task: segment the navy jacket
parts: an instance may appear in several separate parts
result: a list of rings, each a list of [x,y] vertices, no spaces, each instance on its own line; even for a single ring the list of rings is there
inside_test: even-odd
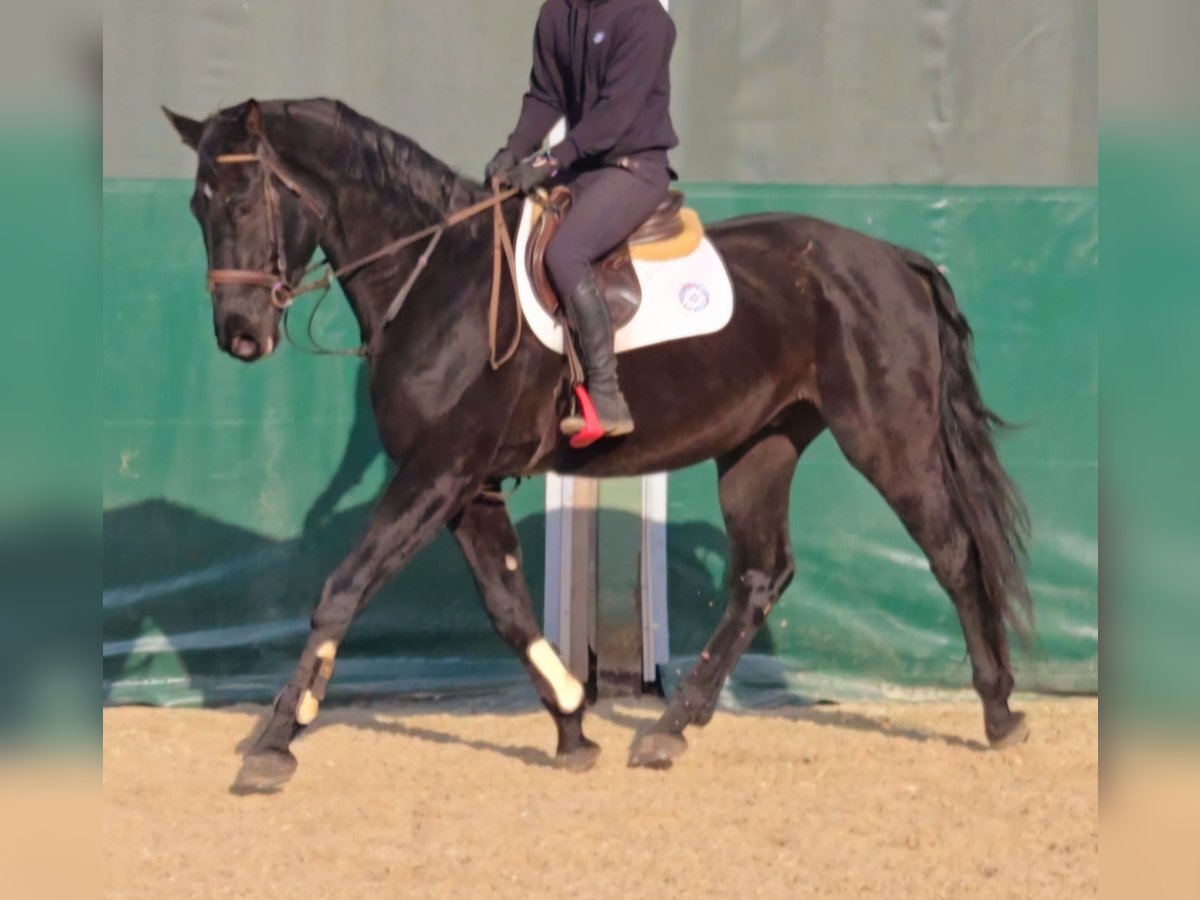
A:
[[[537,149],[555,123],[565,115],[570,126],[567,138],[551,150],[563,169],[579,162],[592,165],[612,164],[622,157],[660,157],[665,164],[666,152],[679,144],[669,114],[670,88],[669,64],[676,37],[673,21],[658,0],[546,0],[537,19],[530,89],[525,96],[518,124],[506,147],[521,159]]]

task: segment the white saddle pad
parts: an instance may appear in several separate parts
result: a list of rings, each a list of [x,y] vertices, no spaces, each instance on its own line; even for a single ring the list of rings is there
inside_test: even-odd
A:
[[[642,304],[632,320],[616,332],[615,345],[617,354],[657,344],[715,333],[724,328],[732,318],[734,298],[731,280],[721,257],[706,235],[695,252],[684,258],[663,262],[633,261],[642,289]],[[564,331],[558,319],[547,313],[538,301],[525,263],[527,246],[533,229],[533,202],[526,201],[516,241],[515,252],[519,270],[517,284],[521,308],[531,329],[546,347],[558,353],[564,353]]]

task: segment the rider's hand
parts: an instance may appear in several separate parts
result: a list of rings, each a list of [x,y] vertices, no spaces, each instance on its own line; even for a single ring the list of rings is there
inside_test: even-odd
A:
[[[524,193],[528,194],[550,181],[558,172],[558,163],[550,153],[539,153],[526,160],[505,176],[506,183]]]
[[[518,166],[519,161],[513,152],[507,149],[501,149],[487,166],[485,172],[485,184],[490,185],[494,178],[505,176]]]

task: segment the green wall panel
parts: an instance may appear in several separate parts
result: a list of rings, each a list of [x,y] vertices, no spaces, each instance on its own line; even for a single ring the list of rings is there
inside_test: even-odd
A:
[[[203,283],[204,256],[199,233],[187,210],[188,182],[110,179],[104,187],[104,676],[109,702],[215,702],[271,698],[298,653],[324,579],[358,536],[389,467],[377,448],[359,362],[305,357],[287,348],[267,363],[248,368],[217,353]],[[974,327],[986,399],[1021,428],[1004,439],[1003,456],[1029,499],[1035,526],[1032,575],[1040,638],[1033,658],[1020,661],[1022,685],[1057,690],[1094,690],[1097,682],[1097,221],[1094,189],[699,185],[689,193],[706,220],[769,209],[804,211],[921,249],[943,264]],[[841,697],[877,684],[959,686],[970,682],[954,611],[892,514],[825,437],[806,455],[793,486],[792,537],[799,566],[797,577],[741,671],[737,689],[763,687]],[[443,536],[377,599],[351,631],[335,683],[342,695],[384,690],[475,691],[524,678],[488,625],[456,546]],[[672,651],[684,662],[702,646],[721,612],[727,555],[711,464],[672,477],[669,539]],[[516,490],[511,506],[525,550],[526,571],[540,606],[544,528],[542,484],[535,479]],[[353,344],[355,324],[335,294],[318,317],[319,334],[329,344]]]

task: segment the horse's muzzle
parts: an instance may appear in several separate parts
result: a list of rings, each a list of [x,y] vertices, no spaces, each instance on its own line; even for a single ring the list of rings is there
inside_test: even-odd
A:
[[[250,363],[270,355],[276,347],[277,342],[274,335],[270,334],[271,329],[258,326],[248,318],[236,312],[226,318],[217,328],[219,348],[240,361]]]
[[[229,342],[228,352],[235,357],[245,362],[251,362],[257,360],[263,355],[262,348],[257,340],[251,336],[239,333],[234,335]]]

